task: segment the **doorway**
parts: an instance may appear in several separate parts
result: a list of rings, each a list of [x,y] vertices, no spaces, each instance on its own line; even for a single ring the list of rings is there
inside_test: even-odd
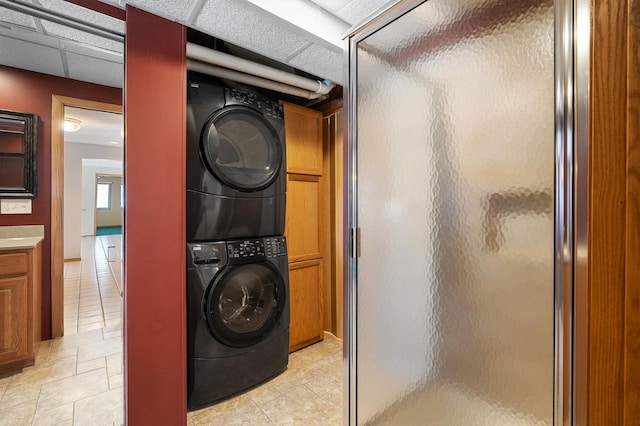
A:
[[[64,256],[63,244],[64,238],[63,228],[64,182],[64,143],[65,139],[63,127],[65,108],[72,107],[88,110],[122,114],[123,110],[121,105],[111,104],[61,96],[52,95],[52,123],[60,123],[52,126],[51,141],[52,160],[51,167],[51,183],[52,187],[51,206],[51,268],[52,272],[51,285],[52,338],[64,336]]]

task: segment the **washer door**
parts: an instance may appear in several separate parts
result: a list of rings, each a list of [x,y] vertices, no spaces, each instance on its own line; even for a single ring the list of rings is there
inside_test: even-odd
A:
[[[282,165],[282,150],[278,134],[271,124],[258,112],[250,108],[241,106],[230,106],[220,110],[211,116],[203,130],[201,145],[203,159],[211,173],[224,184],[237,190],[248,192],[257,191],[268,187],[277,177]]]
[[[245,347],[257,343],[267,336],[279,319],[284,309],[286,300],[286,290],[282,276],[270,263],[260,262],[225,268],[214,280],[205,299],[205,311],[207,323],[210,331],[215,338],[227,345],[237,347]]]

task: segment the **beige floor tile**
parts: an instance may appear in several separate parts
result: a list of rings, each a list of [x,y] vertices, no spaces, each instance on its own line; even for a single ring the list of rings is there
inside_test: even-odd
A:
[[[2,399],[0,401],[0,410],[11,407],[24,404],[30,401],[37,400],[41,391],[41,385],[39,384],[22,383],[14,384],[10,382],[6,389]]]
[[[341,383],[335,380],[328,376],[321,374],[316,374],[306,381],[305,380],[304,385],[318,396],[322,396],[338,388],[341,388]]]
[[[123,349],[122,338],[118,337],[95,342],[79,347],[78,354],[78,361],[81,362],[100,357],[104,357],[118,353],[121,353]]]
[[[116,374],[108,377],[109,383],[109,388],[112,389],[123,388],[123,375],[121,374]]]
[[[188,415],[199,425],[208,423],[205,422],[218,418],[231,412],[239,412],[245,409],[253,410],[257,406],[251,399],[247,393],[244,393],[232,398],[202,409],[190,412]]]
[[[323,395],[323,399],[329,402],[331,405],[336,406],[342,409],[344,402],[344,395],[342,390],[342,386],[341,386]]]
[[[116,422],[121,422],[123,419],[123,395],[122,388],[119,388],[91,396],[87,398],[79,400],[75,403],[74,424],[85,426],[99,426]]]
[[[122,352],[113,354],[106,357],[108,375],[110,376],[118,374],[122,374],[123,368],[123,356]]]
[[[270,385],[275,387],[279,391],[284,394],[289,392],[297,386],[311,379],[317,372],[309,368],[288,368],[288,369],[270,381]]]
[[[78,330],[77,329],[77,321],[65,321],[64,324],[64,330],[65,336],[67,336],[77,334]]]
[[[108,339],[117,337],[122,338],[122,331],[120,330],[113,331],[109,332],[105,332],[103,328],[103,339]]]
[[[1,401],[4,395],[5,391],[8,386],[10,381],[12,380],[12,376],[0,376],[0,401]]]
[[[94,359],[77,363],[77,375],[85,372],[103,368],[107,365],[104,357]]]
[[[261,405],[260,407],[268,416],[273,422],[279,425],[284,424],[306,425],[311,424],[319,424],[327,416],[328,411],[334,407],[303,386],[297,386],[289,392],[281,397],[267,403]]]
[[[36,413],[34,417],[32,426],[56,426],[62,423],[73,421],[74,409],[74,403],[68,403],[50,410]]]
[[[97,316],[102,317],[103,313],[102,307],[101,306],[97,306],[97,307],[92,306],[81,310],[79,312],[79,317],[83,319],[87,319],[93,316]]]
[[[51,340],[47,340],[45,341],[39,342],[36,354],[36,364],[39,364],[47,360],[48,360],[50,352],[51,352]]]
[[[113,303],[105,304],[103,306],[103,311],[106,313],[114,313],[121,312],[122,310],[122,303],[120,302],[111,302]]]
[[[31,424],[35,411],[37,400],[32,400],[6,408],[0,408],[0,426],[22,426]]]
[[[199,426],[199,425],[216,426],[239,426],[243,425],[262,426],[273,426],[274,424],[264,412],[259,407],[252,407],[250,408],[246,408],[239,412],[230,412],[218,417],[212,419],[208,419],[204,422],[199,418],[194,418],[194,425]]]
[[[73,336],[68,336],[66,335],[62,338],[58,338],[52,341],[52,352],[56,352],[58,351],[65,350],[92,343],[102,341],[102,330],[92,330],[86,332],[74,334]]]
[[[320,418],[316,420],[315,425],[320,426],[342,426],[344,423],[343,416],[344,414],[341,406],[339,407],[335,406],[330,408],[329,408],[327,412]]]
[[[107,297],[103,298],[103,303],[106,305],[108,305],[116,303],[121,303],[121,299],[119,295],[117,296]]]
[[[108,384],[106,368],[91,371],[43,385],[41,394],[38,403],[38,411],[46,411],[62,405],[95,395],[104,392],[108,390]]]
[[[277,389],[275,385],[270,382],[267,382],[247,392],[247,395],[259,406],[264,403],[271,401],[283,395],[278,389]]]
[[[121,324],[122,323],[122,319],[120,318],[115,318],[111,319],[107,319],[105,320],[105,324],[108,326],[117,326]]]
[[[121,321],[122,317],[122,312],[118,311],[119,312],[109,312],[105,313],[104,318],[105,316],[105,323],[107,323],[115,321]],[[111,326],[115,325],[116,324],[112,324]]]
[[[67,357],[59,359],[49,360],[38,366],[25,369],[20,373],[15,375],[10,383],[15,386],[40,386],[46,383],[72,376],[76,374],[76,362],[75,357]]]
[[[57,360],[65,358],[75,358],[77,355],[77,348],[71,348],[67,349],[58,351],[52,351],[49,355],[48,361],[49,360],[50,361]]]
[[[82,332],[92,330],[97,330],[102,329],[103,325],[104,327],[104,322],[101,321],[99,322],[87,324],[78,324],[78,332]]]
[[[310,367],[332,378],[337,381],[342,381],[344,376],[343,375],[343,361],[341,357],[332,356],[323,359],[311,365]]]
[[[103,322],[104,318],[102,312],[101,313],[97,315],[85,316],[80,315],[78,322],[79,325],[85,325],[94,323],[99,322]]]

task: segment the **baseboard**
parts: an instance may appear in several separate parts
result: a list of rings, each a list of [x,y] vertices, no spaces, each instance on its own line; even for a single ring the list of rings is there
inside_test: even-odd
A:
[[[80,258],[65,258],[64,261],[65,262],[79,261],[82,259]]]

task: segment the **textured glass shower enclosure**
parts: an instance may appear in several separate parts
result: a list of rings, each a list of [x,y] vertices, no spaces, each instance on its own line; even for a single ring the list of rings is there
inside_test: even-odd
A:
[[[360,229],[359,256],[352,260],[351,285],[352,328],[351,337],[351,420],[358,424],[410,425],[552,425],[554,420],[554,296],[556,237],[554,201],[556,196],[555,38],[554,0],[431,0],[388,9],[367,29],[351,37],[349,104],[352,143],[352,225]]]

